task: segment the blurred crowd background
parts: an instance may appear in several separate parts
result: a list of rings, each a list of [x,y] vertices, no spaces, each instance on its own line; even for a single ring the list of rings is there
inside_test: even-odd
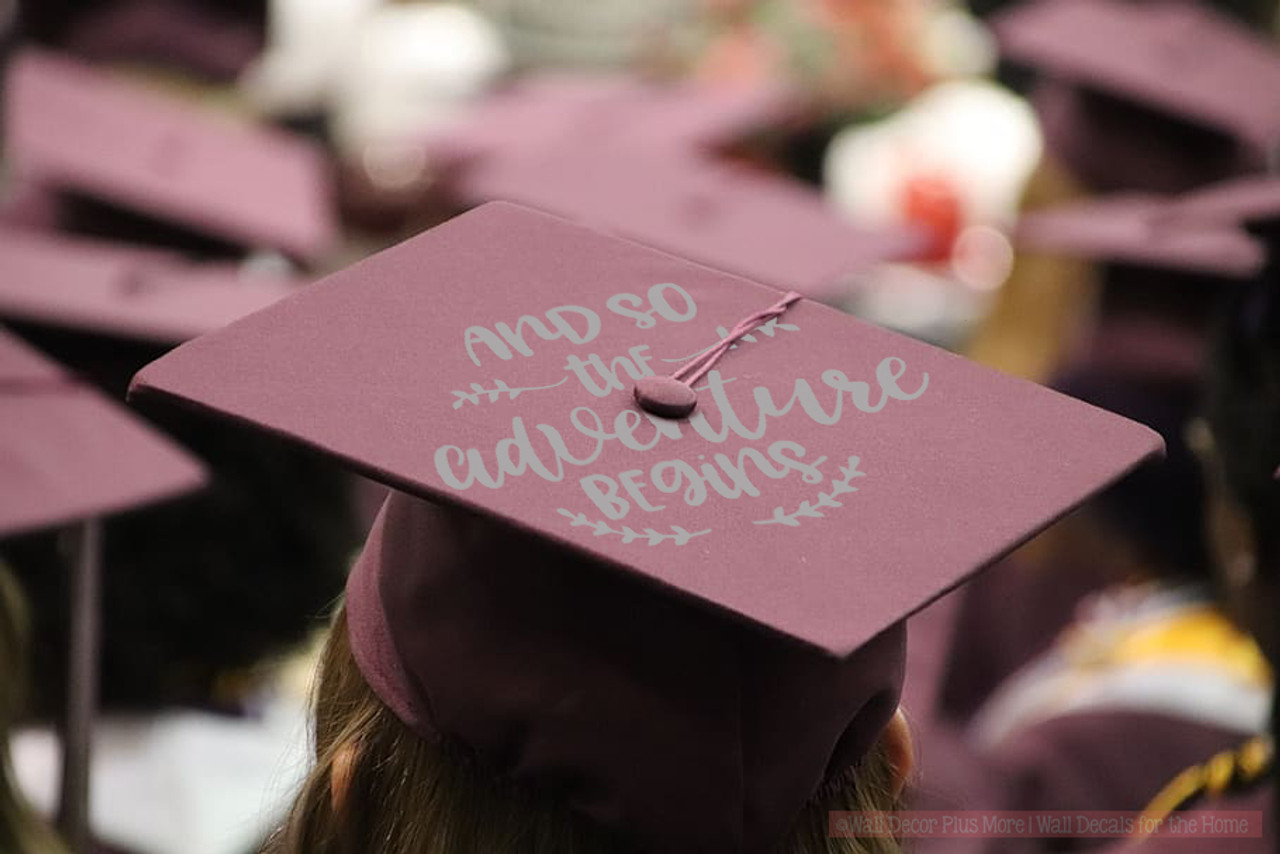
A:
[[[74,734],[77,636],[96,663],[89,816],[93,842],[72,827],[72,847],[143,854],[243,854],[261,843],[307,765],[306,693],[313,647],[382,494],[300,450],[230,428],[119,411],[132,373],[169,348],[269,304],[348,264],[489,199],[514,200],[815,299],[1141,421],[1162,432],[1168,463],[1140,471],[915,620],[906,704],[918,724],[923,806],[1141,810],[1177,772],[1266,729],[1273,677],[1262,655],[1216,602],[1196,441],[1207,340],[1220,306],[1268,267],[1280,192],[1238,216],[1187,222],[1177,212],[1225,187],[1252,187],[1280,162],[1280,51],[1275,0],[477,0],[473,3],[336,0],[0,0],[4,84],[0,155],[0,327],[100,394],[104,418],[129,418],[183,450],[206,482],[199,490],[148,488],[95,505],[85,496],[128,487],[133,457],[109,446],[98,468],[46,447],[62,484],[38,519],[4,446],[59,435],[63,421],[24,420],[20,430],[4,396],[37,378],[0,362],[0,600],[0,727],[10,726],[12,809],[69,821],[62,744]],[[76,635],[86,537],[82,520],[101,517],[100,582],[89,598],[101,632]],[[34,823],[0,851],[60,850]],[[1123,681],[1120,668],[1157,659],[1167,679]],[[1097,678],[1068,703],[1054,679]]]

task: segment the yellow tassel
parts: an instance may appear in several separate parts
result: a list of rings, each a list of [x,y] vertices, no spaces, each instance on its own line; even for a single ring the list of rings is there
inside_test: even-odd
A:
[[[1152,800],[1142,814],[1142,819],[1132,837],[1139,840],[1149,834],[1149,830],[1159,827],[1171,815],[1201,796],[1219,797],[1232,789],[1255,782],[1271,772],[1274,761],[1274,744],[1270,736],[1258,736],[1247,741],[1238,749],[1217,754],[1203,764],[1190,767],[1179,774]]]

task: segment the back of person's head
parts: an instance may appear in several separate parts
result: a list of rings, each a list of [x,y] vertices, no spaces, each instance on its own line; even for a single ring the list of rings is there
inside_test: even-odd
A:
[[[52,832],[39,820],[23,798],[11,768],[8,750],[9,733],[22,711],[25,680],[28,624],[26,608],[16,583],[5,567],[0,563],[0,674],[4,674],[0,681],[0,850],[9,854],[60,854],[64,849]]]
[[[627,854],[638,850],[559,805],[554,793],[533,791],[496,777],[464,746],[444,740],[431,742],[408,729],[372,691],[357,667],[350,645],[345,609],[339,609],[322,656],[314,694],[315,766],[305,781],[288,818],[265,847],[264,854],[352,854],[377,850],[381,854],[472,854],[476,852],[520,851],[529,854]],[[832,838],[828,813],[837,809],[879,814],[898,808],[901,788],[890,752],[878,744],[855,766],[832,778],[815,796],[794,827],[790,841],[779,850],[785,854],[898,854],[900,845],[890,837]]]

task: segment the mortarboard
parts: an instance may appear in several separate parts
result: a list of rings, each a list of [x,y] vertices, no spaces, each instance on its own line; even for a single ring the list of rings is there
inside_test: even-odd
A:
[[[860,760],[899,702],[905,618],[1161,449],[1159,436],[1140,425],[807,301],[528,209],[500,203],[481,207],[335,275],[272,307],[177,349],[141,371],[131,389],[137,402],[191,408],[303,442],[393,487],[347,586],[351,637],[360,671],[387,705],[419,735],[460,740],[497,772],[532,786],[554,786],[570,807],[656,851],[771,851],[824,781]],[[635,385],[679,385],[700,400],[688,418],[665,418],[639,407]]]
[[[296,288],[299,283],[290,279],[246,272],[234,263],[193,263],[165,251],[24,231],[0,225],[0,316],[13,320],[80,329],[116,337],[168,345],[192,338],[270,305]]]
[[[0,331],[0,440],[0,453],[4,453],[0,495],[0,537],[135,508],[195,487],[202,479],[200,466],[171,441],[83,384],[8,333]]]
[[[532,206],[722,269],[819,298],[842,296],[846,277],[881,262],[918,257],[931,240],[923,228],[858,228],[825,201],[820,193],[794,180],[719,160],[714,153],[758,131],[787,124],[803,112],[797,95],[784,87],[715,87],[695,84],[659,85],[621,76],[596,79],[562,74],[546,74],[510,86],[472,107],[464,119],[428,140],[429,147],[449,174],[445,182],[455,197],[469,206],[502,199]]]
[[[1205,5],[1181,1],[1136,3],[1123,0],[1042,0],[1018,5],[996,17],[993,26],[1006,59],[1035,68],[1048,78],[1036,96],[1049,139],[1067,160],[1105,183],[1150,189],[1184,190],[1188,174],[1213,179],[1211,167],[1221,172],[1269,159],[1280,138],[1280,53],[1275,46]],[[1231,139],[1252,153],[1229,152]]]
[[[1026,214],[1016,230],[1015,241],[1020,250],[1088,260],[1098,265],[1100,287],[1089,324],[1076,342],[1078,358],[1124,376],[1160,381],[1200,377],[1209,328],[1223,298],[1262,272],[1268,256],[1265,242],[1243,229],[1233,216],[1195,216],[1181,213],[1186,196],[1163,196],[1132,193],[1084,200]]]
[[[1118,0],[1038,0],[1005,13],[994,26],[1006,57],[1032,65],[1055,78],[1075,81],[1227,133],[1267,152],[1280,140],[1280,53],[1273,44],[1201,4],[1180,1],[1135,3]]]
[[[1028,214],[1022,218],[1016,232],[1016,242],[1021,248],[1135,266],[1208,275],[1231,279],[1244,279],[1258,272],[1266,257],[1262,246],[1233,223],[1186,222],[1172,215],[1177,205],[1171,199],[1134,193],[1082,201]]]
[[[1273,175],[1260,175],[1221,182],[1181,196],[1171,207],[1169,218],[1205,227],[1227,223],[1241,226],[1268,240],[1274,240],[1275,226],[1280,223],[1280,178]]]
[[[1272,175],[1259,175],[1218,183],[1180,197],[1170,210],[1170,219],[1183,223],[1188,227],[1210,228],[1232,225],[1245,229],[1264,245],[1267,257],[1265,268],[1256,280],[1256,292],[1265,292],[1267,282],[1273,290],[1280,271],[1280,179]],[[1254,307],[1242,313],[1251,327],[1260,321],[1263,313]],[[1256,306],[1266,303],[1255,296],[1245,299],[1245,305]]]
[[[96,690],[100,517],[174,497],[203,484],[203,467],[169,440],[0,329],[0,538],[81,522],[77,559],[73,568],[71,661],[68,670],[68,711],[63,723],[62,826],[75,851],[87,851],[89,741]]]
[[[715,86],[695,83],[659,84],[628,76],[596,76],[544,73],[521,78],[471,105],[455,126],[439,133],[433,141],[448,152],[471,157],[495,157],[547,152],[587,133],[594,144],[710,149],[727,147],[758,132],[787,125],[803,114],[803,103],[796,93],[782,86]]]
[[[676,148],[658,150],[599,148],[572,143],[539,157],[500,158],[466,167],[455,184],[460,197],[471,203],[500,200],[527,205],[724,270],[779,287],[790,287],[816,299],[842,295],[849,277],[881,262],[903,260],[917,256],[932,239],[924,229],[900,227],[861,228],[851,224],[817,192],[793,180]]]
[[[9,165],[19,177],[108,202],[252,248],[273,248],[310,261],[330,249],[337,238],[322,156],[309,142],[276,131],[239,125],[168,96],[111,77],[103,71],[55,55],[28,49],[16,56],[7,74],[5,145]]]

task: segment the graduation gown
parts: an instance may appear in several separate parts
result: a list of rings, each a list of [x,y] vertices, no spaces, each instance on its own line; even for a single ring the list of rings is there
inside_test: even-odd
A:
[[[1102,616],[1078,622],[1051,650],[1007,680],[971,722],[931,715],[917,734],[921,781],[911,805],[916,809],[1071,811],[1108,810],[1141,811],[1172,776],[1205,757],[1231,748],[1264,726],[1271,688],[1258,676],[1261,658],[1249,640],[1230,627],[1196,590],[1128,589],[1097,606]],[[1027,852],[1081,850],[1106,843],[1098,839],[918,840],[919,852]]]
[[[1123,840],[1106,849],[1105,854],[1276,854],[1280,849],[1280,841],[1277,837],[1276,794],[1276,783],[1274,779],[1243,793],[1206,802],[1197,809],[1189,810],[1182,814],[1186,819],[1203,822],[1207,814],[1239,811],[1263,813],[1262,837],[1250,838],[1176,837],[1156,835],[1139,840]]]

